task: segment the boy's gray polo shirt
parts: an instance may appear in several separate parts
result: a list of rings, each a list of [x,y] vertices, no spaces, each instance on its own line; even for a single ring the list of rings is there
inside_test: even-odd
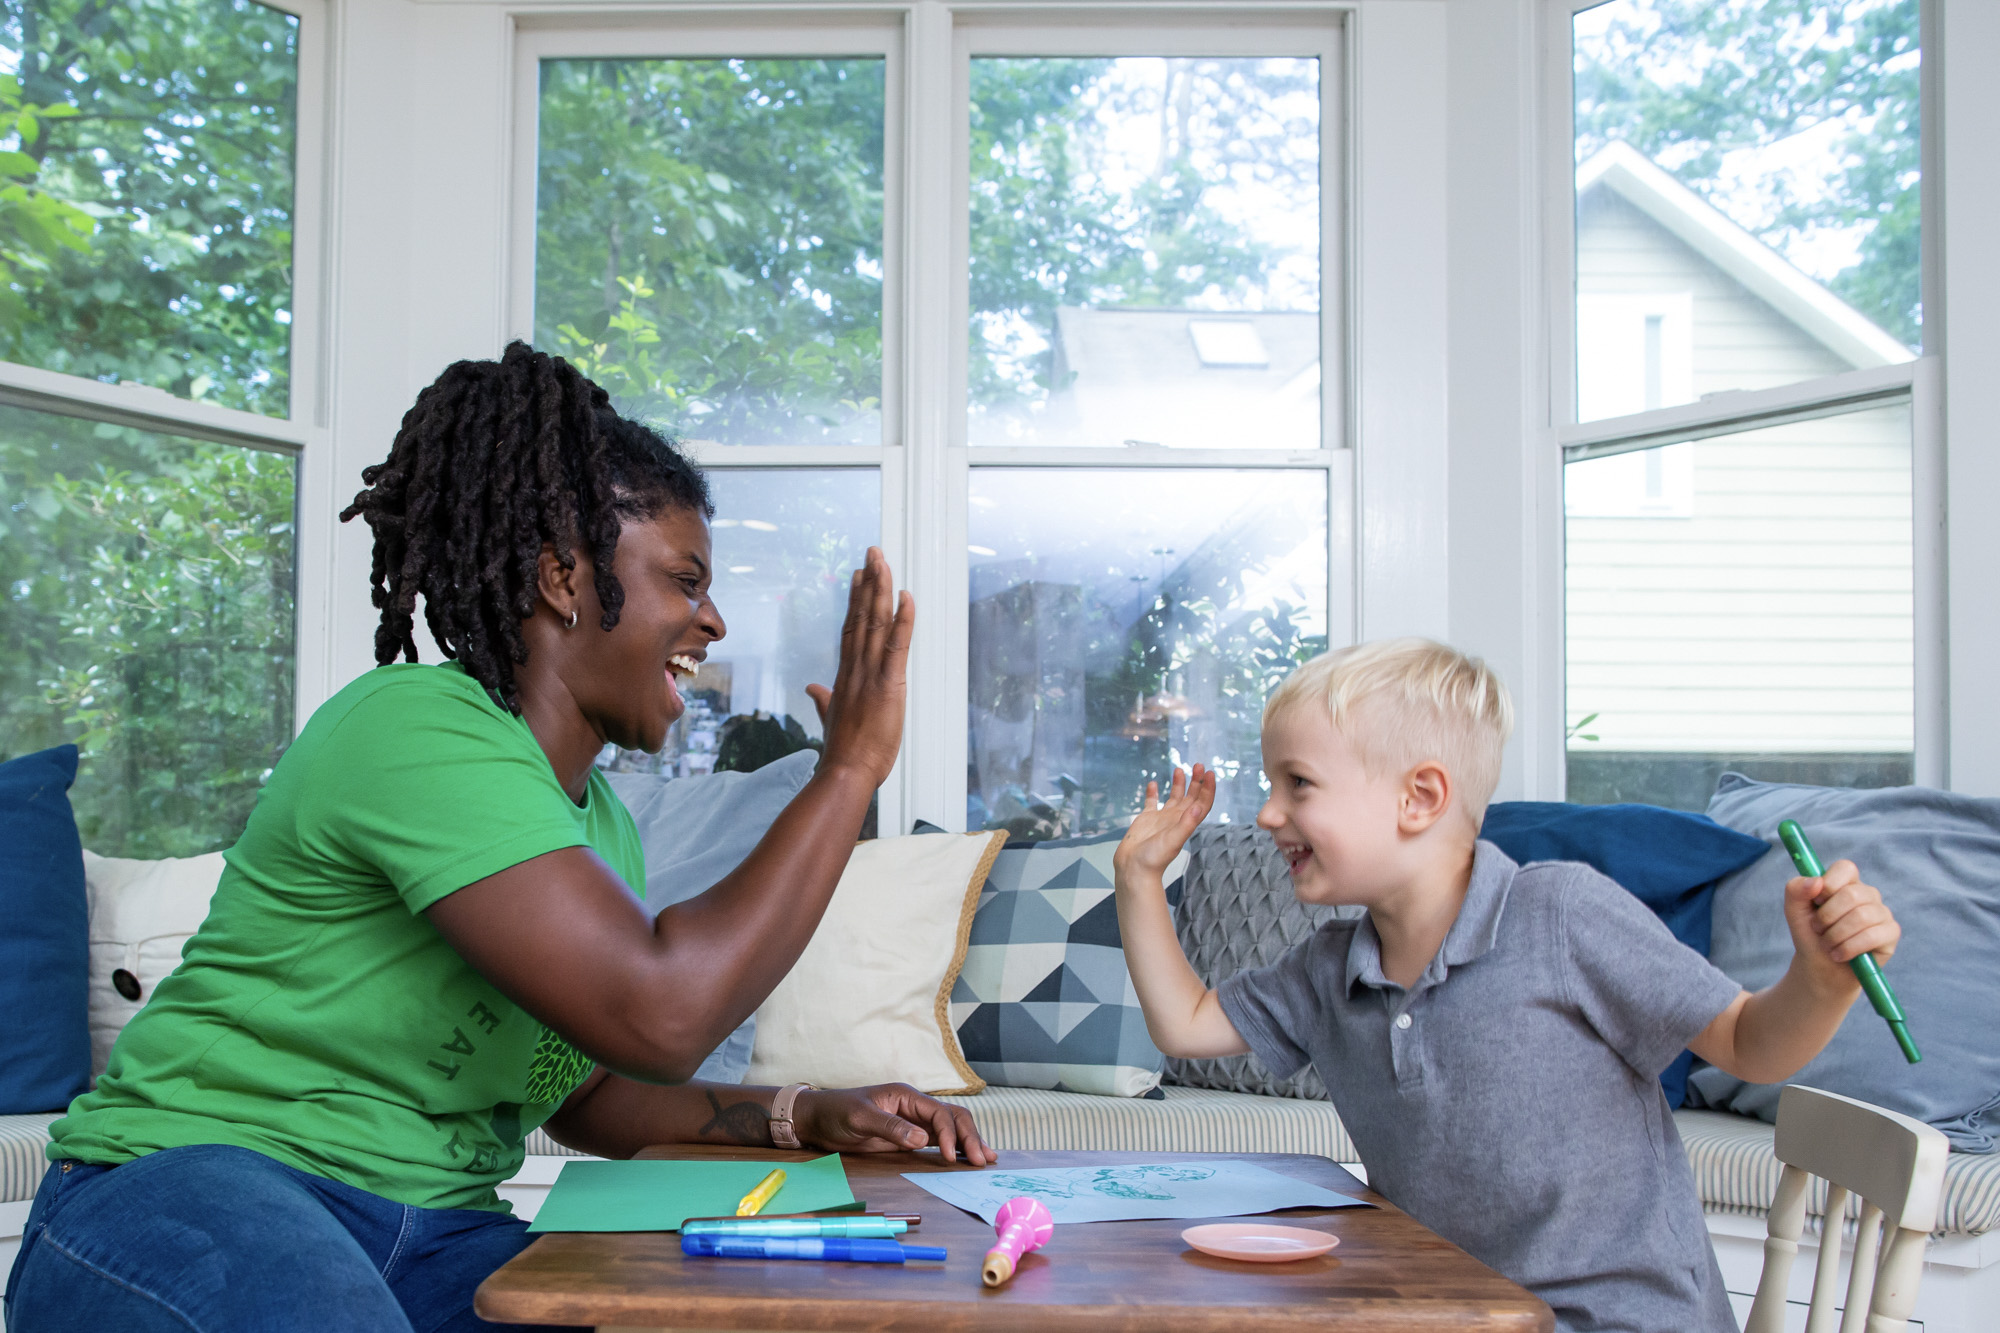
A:
[[[1608,878],[1579,863],[1537,863],[1520,868],[1493,844],[1478,842],[1465,901],[1437,956],[1409,993],[1383,976],[1378,938],[1369,919],[1333,920],[1270,967],[1229,977],[1218,989],[1223,1011],[1274,1076],[1286,1077],[1311,1059],[1378,1190],[1418,1220],[1549,1302],[1562,1329],[1678,1333],[1736,1328],[1709,1241],[1693,1177],[1657,1079],[1661,1071],[1741,991],[1738,985],[1672,936],[1650,910]]]

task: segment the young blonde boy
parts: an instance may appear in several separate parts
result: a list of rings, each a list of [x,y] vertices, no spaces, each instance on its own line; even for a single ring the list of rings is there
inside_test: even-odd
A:
[[[1901,930],[1850,861],[1785,886],[1785,912],[1797,952],[1784,978],[1750,995],[1668,932],[1651,912],[1612,881],[1579,863],[1516,864],[1478,834],[1512,721],[1507,691],[1483,663],[1429,640],[1405,639],[1360,645],[1306,663],[1273,696],[1264,714],[1263,757],[1272,795],[1258,817],[1285,857],[1302,902],[1365,906],[1366,916],[1330,921],[1273,965],[1205,987],[1180,952],[1160,875],[1213,804],[1214,774],[1176,772],[1163,805],[1155,785],[1115,855],[1117,906],[1128,963],[1154,1042],[1169,1055],[1198,1058],[1253,1052],[1279,1078],[1313,1062],[1379,1191],[1422,1222],[1549,1302],[1562,1329],[1674,1333],[1735,1329],[1691,1174],[1656,1078],[1683,1047],[1748,1082],[1780,1082],[1825,1046],[1860,989],[1846,963],[1865,950],[1886,961]]]

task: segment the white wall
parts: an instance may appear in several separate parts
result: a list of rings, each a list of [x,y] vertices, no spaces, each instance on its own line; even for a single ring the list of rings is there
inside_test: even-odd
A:
[[[1518,721],[1497,794],[1502,799],[1558,796],[1562,779],[1560,655],[1559,477],[1544,385],[1537,103],[1537,5],[1531,0],[1449,0],[1446,51],[1446,266],[1448,305],[1448,635],[1453,643],[1492,662],[1513,693]]]

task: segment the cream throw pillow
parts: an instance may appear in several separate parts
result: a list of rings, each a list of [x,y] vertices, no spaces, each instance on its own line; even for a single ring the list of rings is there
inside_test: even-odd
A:
[[[89,914],[88,944],[89,962],[88,1020],[91,1039],[93,1080],[104,1072],[111,1048],[126,1022],[149,1000],[156,985],[179,965],[186,942],[204,921],[225,864],[221,851],[195,857],[152,860],[101,857],[85,849],[83,855]],[[113,974],[122,969],[138,982],[137,998],[130,998],[118,989]]]
[[[801,1081],[828,1088],[903,1081],[929,1093],[972,1094],[986,1086],[965,1062],[950,1021],[949,997],[966,952],[971,922],[983,884],[1006,838],[1003,830],[962,835],[928,833],[858,843],[817,931],[797,963],[759,1010],[748,1083],[772,1085]]]

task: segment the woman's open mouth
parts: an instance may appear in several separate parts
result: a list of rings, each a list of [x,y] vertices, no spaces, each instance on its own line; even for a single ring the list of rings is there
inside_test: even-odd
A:
[[[692,678],[698,675],[700,668],[699,660],[684,654],[677,654],[668,659],[665,678],[669,692],[677,709],[684,708],[684,702],[678,684],[677,678],[683,676]]]

